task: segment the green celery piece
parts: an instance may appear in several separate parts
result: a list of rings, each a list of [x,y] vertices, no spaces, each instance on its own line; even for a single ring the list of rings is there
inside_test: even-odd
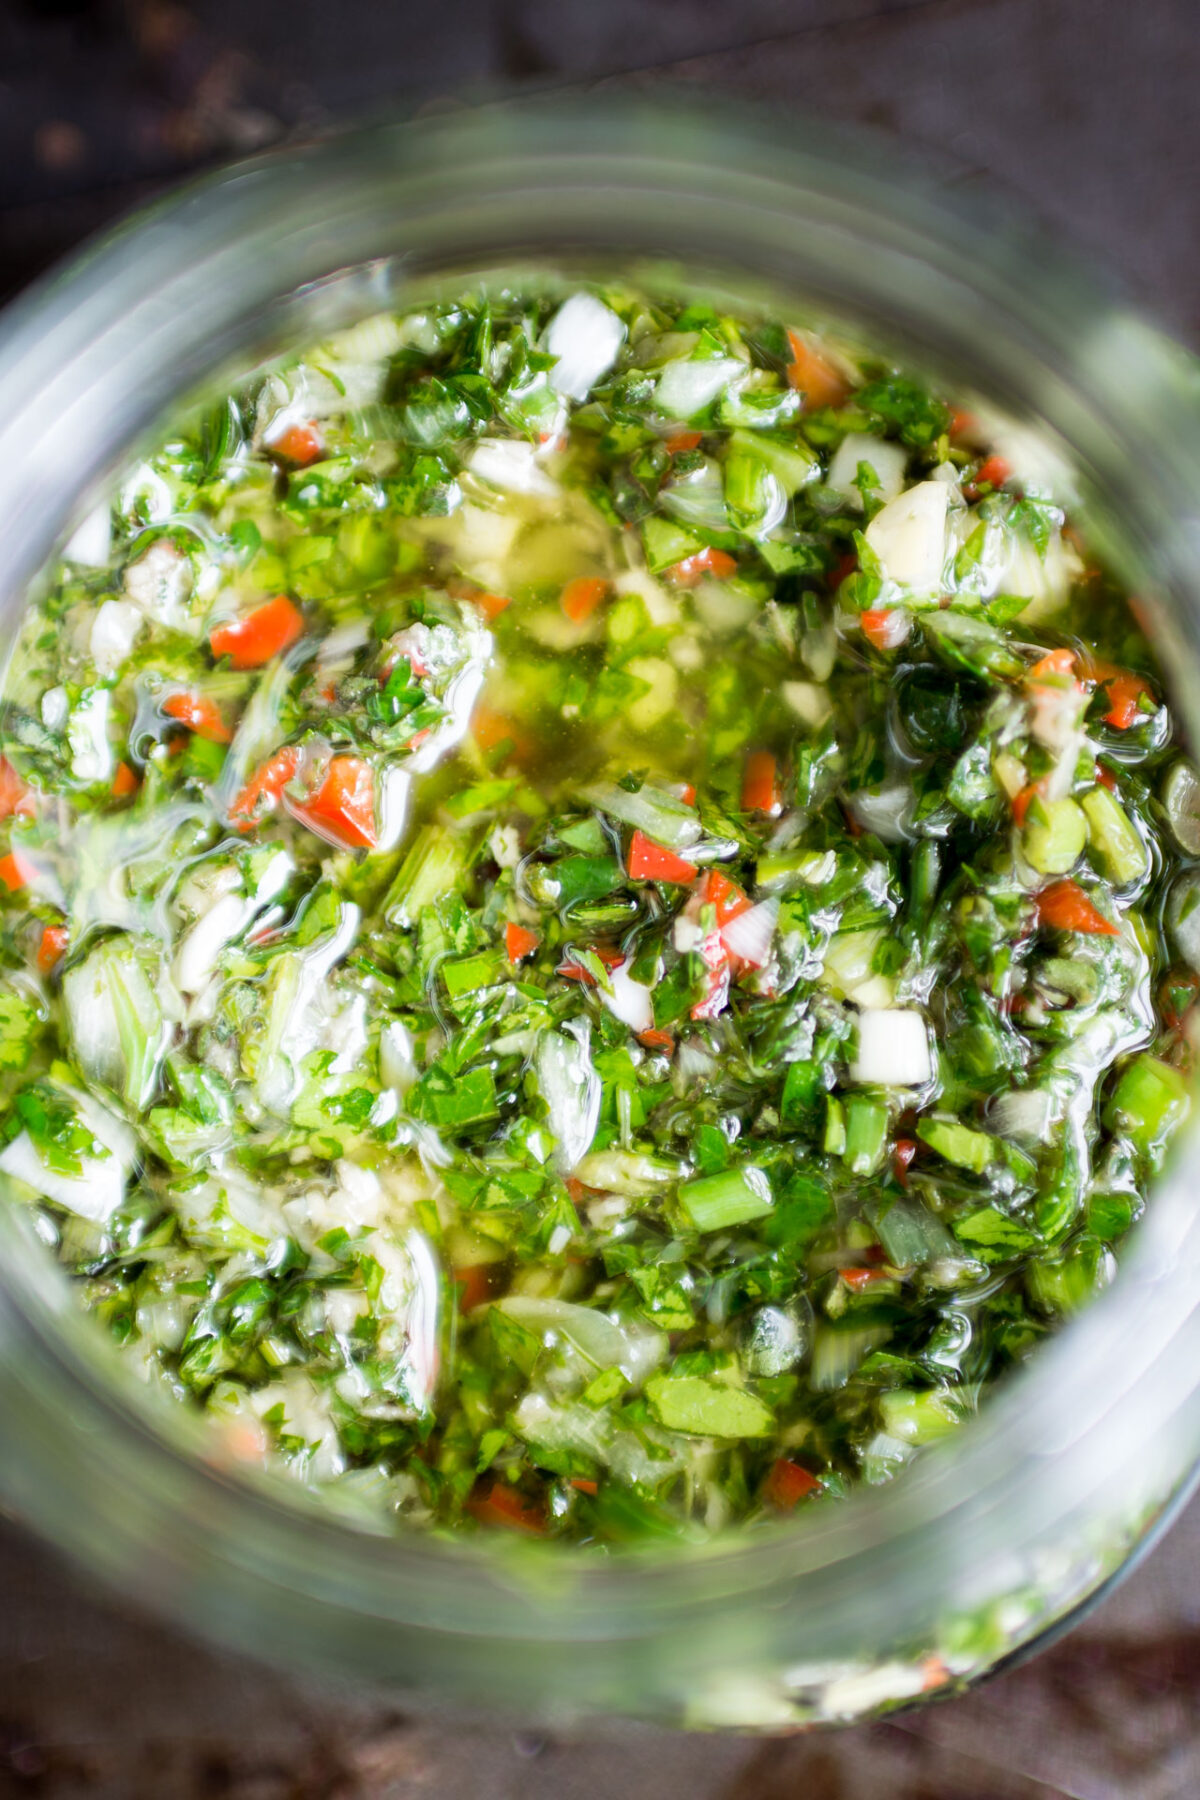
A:
[[[946,798],[964,815],[977,820],[984,819],[994,810],[997,798],[997,789],[992,770],[991,750],[986,743],[977,743],[964,751],[957,760],[946,788]]]
[[[700,539],[676,524],[661,518],[653,517],[646,520],[641,527],[643,544],[647,565],[651,572],[657,574],[694,554],[703,547]]]
[[[494,952],[485,951],[471,956],[442,962],[438,970],[452,1000],[496,985],[506,979],[508,969],[507,960]]]
[[[763,1216],[772,1210],[773,1200],[768,1179],[763,1171],[750,1164],[699,1178],[681,1187],[678,1198],[681,1206],[696,1229],[703,1232],[725,1229]]]
[[[389,924],[407,926],[414,924],[423,910],[432,903],[457,887],[470,857],[471,847],[469,840],[432,823],[420,828],[383,903],[383,913]]]
[[[1105,1124],[1108,1129],[1126,1135],[1140,1151],[1154,1162],[1159,1159],[1171,1137],[1189,1115],[1192,1102],[1191,1086],[1180,1069],[1144,1053],[1135,1057],[1124,1069],[1105,1112]]]
[[[917,1204],[898,1200],[871,1213],[877,1235],[890,1263],[897,1268],[905,1268],[937,1260],[942,1257],[955,1254],[955,1241],[941,1220],[926,1208]]]
[[[409,1105],[416,1116],[439,1128],[456,1128],[478,1123],[497,1116],[498,1110],[493,1074],[488,1067],[477,1067],[455,1076],[448,1086],[442,1086],[449,1078],[436,1067],[426,1073],[410,1092]],[[438,1082],[430,1079],[436,1075],[442,1079]]]
[[[1063,875],[1073,869],[1083,851],[1088,835],[1088,822],[1081,807],[1071,798],[1048,802],[1036,799],[1030,804],[1023,832],[1024,853],[1032,867],[1042,874]]]
[[[470,785],[448,799],[445,803],[446,810],[456,819],[463,819],[478,813],[492,811],[511,800],[519,785],[516,779],[494,779]]]
[[[785,1248],[792,1256],[813,1240],[835,1218],[835,1208],[829,1185],[821,1176],[805,1171],[797,1171],[785,1182],[782,1197],[760,1230],[767,1243]]]
[[[703,834],[696,810],[670,794],[646,784],[631,793],[614,782],[603,781],[579,789],[581,798],[620,822],[641,829],[657,843],[676,849],[686,849]]]
[[[337,545],[340,552],[367,583],[382,581],[391,571],[393,560],[393,539],[386,525],[375,513],[358,513],[344,520],[338,531]]]
[[[845,1144],[842,1155],[852,1174],[867,1175],[873,1173],[883,1160],[888,1134],[888,1114],[885,1106],[864,1096],[852,1095],[845,1104]]]
[[[528,1376],[543,1348],[542,1337],[493,1304],[487,1310],[487,1322],[497,1351],[504,1362],[513,1364],[523,1375]]]
[[[628,1379],[619,1367],[614,1366],[602,1371],[583,1390],[582,1399],[589,1405],[597,1408],[608,1404],[619,1397],[625,1390],[628,1385]]]
[[[1123,886],[1140,879],[1147,873],[1150,865],[1149,853],[1135,827],[1119,803],[1106,787],[1098,785],[1084,796],[1080,804],[1086,817],[1088,840],[1102,864],[1104,874],[1117,885]]]
[[[527,874],[529,889],[537,903],[564,911],[577,904],[595,901],[610,894],[624,882],[620,863],[612,856],[592,857],[572,855],[551,863],[531,866]]]
[[[1080,1310],[1109,1280],[1110,1266],[1105,1247],[1097,1241],[1085,1239],[1079,1242],[1061,1259],[1054,1261],[1039,1260],[1033,1263],[1027,1272],[1026,1281],[1031,1300],[1046,1310],[1070,1314]]]
[[[798,1060],[788,1064],[780,1102],[780,1122],[784,1131],[801,1131],[810,1129],[817,1115],[817,1104],[826,1091],[824,1065],[814,1060]]]
[[[590,817],[558,829],[556,834],[559,839],[573,848],[589,856],[603,856],[609,851],[609,842],[598,820]]]
[[[42,1023],[38,1010],[30,1000],[12,989],[0,992],[0,1068],[16,1069],[23,1068],[28,1064],[33,1044],[41,1029]]]
[[[825,1120],[822,1147],[827,1155],[843,1155],[846,1149],[847,1137],[845,1110],[841,1101],[832,1095],[827,1095],[826,1100]]]
[[[976,1173],[983,1173],[992,1162],[996,1154],[996,1142],[991,1136],[968,1127],[954,1120],[932,1118],[919,1120],[917,1127],[917,1136],[954,1166]]]
[[[784,496],[781,483],[755,449],[747,449],[734,446],[725,464],[724,473],[726,503],[732,522],[740,529],[752,535],[772,518],[777,522],[782,511]]]
[[[996,1207],[982,1207],[964,1217],[956,1219],[953,1224],[954,1233],[961,1243],[979,1254],[984,1260],[1003,1259],[1030,1251],[1037,1246],[1037,1236],[1029,1228]]]
[[[759,541],[757,546],[759,553],[775,575],[791,573],[820,574],[824,567],[824,557],[814,541],[800,542],[783,539],[766,538]]]
[[[779,481],[790,496],[819,476],[819,462],[815,454],[801,440],[784,440],[742,430],[734,430],[729,439],[731,452],[751,455],[762,463]],[[729,493],[727,476],[727,498]]]
[[[669,1429],[692,1435],[735,1439],[770,1436],[774,1429],[773,1415],[761,1401],[742,1390],[699,1376],[673,1376],[666,1374],[652,1378],[646,1385],[646,1395],[661,1423]]]
[[[1087,1226],[1090,1233],[1101,1241],[1109,1242],[1120,1239],[1130,1227],[1137,1213],[1138,1203],[1134,1195],[1120,1192],[1109,1193],[1099,1192],[1089,1196],[1086,1210]]]
[[[961,1400],[952,1390],[938,1389],[922,1391],[895,1389],[882,1394],[878,1402],[883,1428],[889,1436],[918,1445],[934,1442],[950,1434],[962,1424],[964,1415]]]
[[[332,556],[335,547],[333,538],[306,534],[293,539],[287,549],[287,565],[293,577],[327,560]]]

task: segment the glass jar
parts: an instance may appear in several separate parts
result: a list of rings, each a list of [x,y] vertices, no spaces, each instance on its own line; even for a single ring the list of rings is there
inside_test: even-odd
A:
[[[1178,1153],[1108,1292],[991,1398],[980,1418],[897,1480],[793,1522],[695,1546],[611,1555],[533,1544],[376,1534],[354,1527],[299,1487],[226,1467],[200,1422],[145,1393],[85,1318],[18,1207],[0,1207],[0,1494],[17,1515],[91,1571],[197,1629],[278,1661],[553,1718],[595,1711],[756,1730],[847,1719],[954,1690],[1057,1629],[1123,1567],[1187,1490],[1200,1449],[1200,1158],[1193,1140]],[[704,289],[847,323],[960,392],[1038,426],[1096,540],[1144,600],[1192,740],[1200,742],[1200,384],[1194,364],[1074,263],[992,204],[905,174],[815,124],[665,104],[570,97],[380,127],[252,162],[174,195],[80,256],[9,309],[0,344],[0,616],[10,631],[31,581],[137,441],[201,384],[375,310],[404,306],[422,286],[493,268],[624,271],[645,283]]]

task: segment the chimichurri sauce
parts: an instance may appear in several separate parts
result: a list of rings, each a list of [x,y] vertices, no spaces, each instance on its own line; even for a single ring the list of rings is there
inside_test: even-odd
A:
[[[494,288],[358,326],[259,375],[157,445],[78,532],[27,616],[3,694],[0,1169],[99,1322],[148,1380],[210,1416],[220,1454],[281,1465],[370,1516],[608,1542],[697,1533],[834,1501],[856,1482],[882,1483],[973,1415],[996,1380],[1105,1283],[1187,1101],[1200,939],[1200,782],[1180,751],[1159,673],[1129,605],[1004,439],[892,366],[774,321],[657,302],[625,288],[535,293]]]

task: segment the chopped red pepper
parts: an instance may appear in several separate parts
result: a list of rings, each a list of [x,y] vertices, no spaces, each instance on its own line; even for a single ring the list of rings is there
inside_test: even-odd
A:
[[[264,603],[244,617],[219,624],[210,632],[210,645],[214,657],[229,656],[234,668],[241,670],[261,667],[297,640],[303,632],[304,620],[299,610],[286,595],[278,595]]]
[[[688,806],[694,806],[696,798],[696,789],[691,783],[681,783],[678,789],[678,796],[683,803]]]
[[[491,1264],[477,1264],[463,1267],[457,1267],[452,1270],[452,1278],[458,1293],[458,1308],[465,1315],[491,1299]]]
[[[674,434],[665,440],[665,448],[671,456],[696,449],[702,441],[702,433],[695,431],[681,431]]]
[[[764,1484],[764,1496],[773,1506],[782,1511],[790,1511],[803,1499],[820,1489],[821,1483],[805,1467],[790,1459],[780,1457],[774,1462]]]
[[[1159,1010],[1164,1023],[1169,1031],[1179,1031],[1200,995],[1200,974],[1194,971],[1176,969],[1169,974],[1160,989]]]
[[[296,777],[301,763],[301,752],[297,746],[284,746],[270,757],[240,792],[230,808],[230,818],[240,822],[239,829],[249,829],[258,816],[278,803],[286,785]]]
[[[752,903],[743,890],[719,869],[711,868],[705,874],[700,890],[701,903],[714,906],[718,930],[749,909]]]
[[[848,384],[838,370],[807,343],[797,332],[789,330],[788,337],[793,359],[787,370],[789,385],[803,394],[803,410],[839,405],[847,396]]]
[[[66,926],[46,926],[43,931],[37,955],[37,965],[43,973],[50,973],[58,963],[66,949],[68,941],[68,932]]]
[[[1098,761],[1095,766],[1095,778],[1097,783],[1112,792],[1116,791],[1118,784],[1116,776],[1112,770]]]
[[[849,552],[841,556],[828,573],[827,580],[831,592],[836,591],[846,579],[858,570],[858,558],[856,552]]]
[[[346,848],[362,847],[373,848],[378,844],[373,773],[369,763],[354,755],[339,755],[332,759],[319,788],[303,806],[294,809],[301,820]]]
[[[896,648],[903,643],[909,634],[911,623],[908,613],[902,608],[868,608],[859,615],[859,622],[864,634],[876,649],[884,651]]]
[[[323,453],[323,444],[315,422],[294,425],[267,445],[271,454],[297,468],[305,467],[319,460]]]
[[[628,874],[632,880],[648,880],[684,886],[694,880],[698,872],[697,866],[654,842],[639,830],[634,830],[628,856]]]
[[[578,980],[585,986],[596,984],[596,978],[583,964],[568,962],[559,966],[556,972],[565,979]],[[607,969],[611,969],[620,966],[624,960],[623,953],[614,947],[597,945],[589,947]]]
[[[1027,680],[1034,682],[1049,680],[1058,681],[1071,676],[1075,673],[1076,661],[1075,653],[1068,648],[1062,647],[1046,652],[1027,672]]]
[[[1012,467],[1004,458],[994,454],[987,457],[981,464],[969,487],[973,499],[980,488],[985,486],[999,490],[1012,476]]]
[[[162,704],[162,712],[185,726],[195,735],[205,740],[221,744],[232,741],[232,734],[226,725],[216,704],[207,696],[180,691],[167,697]]]
[[[744,769],[741,796],[742,811],[774,814],[781,805],[777,775],[776,759],[773,753],[763,750],[749,752]]]
[[[11,892],[17,892],[36,878],[38,872],[35,865],[18,850],[14,850],[0,858],[0,881]]]
[[[1030,805],[1040,794],[1040,784],[1030,784],[1021,789],[1013,799],[1012,804],[1012,813],[1015,824],[1019,827],[1023,826]]]
[[[598,1484],[594,1479],[578,1478],[570,1478],[569,1485],[579,1491],[594,1497],[598,1491]]]
[[[472,596],[488,621],[493,621],[512,604],[511,597],[487,591],[481,591]]]
[[[709,546],[689,556],[667,569],[667,579],[677,586],[694,586],[706,573],[717,579],[726,579],[737,572],[737,560],[729,553],[717,548]]]
[[[1143,696],[1149,696],[1152,691],[1148,682],[1132,672],[1121,671],[1105,683],[1110,708],[1104,714],[1105,722],[1116,729],[1127,730],[1144,720],[1147,716],[1140,703]]]
[[[650,1028],[637,1034],[638,1042],[648,1049],[661,1049],[669,1052],[674,1050],[674,1038],[670,1032],[654,1028]]]
[[[538,934],[515,922],[510,922],[506,925],[505,936],[506,955],[509,961],[515,965],[534,952],[538,947],[540,940]]]
[[[565,584],[560,597],[560,606],[566,617],[576,624],[583,624],[588,620],[605,598],[609,590],[609,583],[602,577],[577,577]]]
[[[528,750],[528,741],[514,721],[508,716],[495,711],[485,702],[481,701],[475,708],[471,722],[471,731],[477,745],[485,752],[491,752],[507,742],[512,746],[513,753],[519,757]]]
[[[893,1271],[885,1268],[850,1267],[839,1269],[839,1275],[844,1284],[856,1293],[862,1293],[875,1283],[894,1279]]]
[[[121,761],[118,765],[111,786],[111,792],[114,797],[125,798],[137,792],[140,784],[136,773],[128,763]]]
[[[901,1186],[907,1187],[907,1172],[917,1152],[918,1145],[913,1139],[901,1138],[896,1141],[893,1152],[893,1171]]]
[[[540,1508],[526,1501],[524,1497],[506,1483],[496,1480],[487,1488],[472,1495],[467,1504],[467,1510],[479,1523],[515,1529],[532,1535],[543,1535],[545,1531],[545,1518]]]
[[[32,810],[27,788],[7,758],[0,757],[0,820],[9,818],[14,814],[28,815]]]
[[[1036,899],[1038,922],[1041,927],[1100,935],[1119,935],[1119,928],[1102,915],[1078,885],[1067,877],[1041,890]]]

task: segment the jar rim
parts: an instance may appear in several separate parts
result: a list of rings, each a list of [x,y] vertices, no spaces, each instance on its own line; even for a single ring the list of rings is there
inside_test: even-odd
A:
[[[10,620],[82,500],[171,402],[241,351],[389,307],[406,280],[531,253],[670,261],[799,295],[890,331],[1044,424],[1072,452],[1120,522],[1119,548],[1146,576],[1163,642],[1178,673],[1200,670],[1200,406],[1194,369],[1087,269],[993,202],[968,204],[935,180],[897,180],[870,149],[816,122],[654,98],[554,96],[408,123],[383,123],[262,157],[185,187],[102,239],[15,303],[0,326],[0,513],[12,526],[0,544],[0,605]],[[838,1603],[862,1611],[881,1582],[895,1590],[911,1557],[926,1587],[911,1609],[931,1618],[968,1585],[982,1545],[997,1555],[1044,1542],[1102,1494],[1117,1459],[1140,1464],[1126,1500],[1147,1506],[1184,1477],[1200,1453],[1200,1399],[1185,1370],[1200,1363],[1200,1240],[1188,1172],[1200,1154],[1193,1133],[1168,1172],[1111,1288],[987,1400],[983,1415],[893,1483],[791,1524],[607,1559],[561,1546],[521,1546],[515,1560],[425,1536],[375,1537],[201,1464],[129,1406],[119,1381],[86,1352],[83,1336],[17,1224],[0,1217],[0,1389],[20,1387],[22,1357],[77,1406],[60,1427],[0,1398],[0,1431],[26,1443],[39,1433],[38,1468],[71,1472],[75,1423],[114,1435],[107,1451],[90,1444],[87,1467],[128,1452],[161,1488],[158,1523],[179,1528],[210,1512],[227,1532],[238,1517],[270,1583],[289,1583],[323,1606],[392,1607],[391,1622],[521,1639],[652,1635],[707,1608],[730,1612],[769,1589],[829,1596],[831,1573],[845,1582]],[[513,1579],[542,1555],[565,1573],[561,1595]],[[53,1534],[94,1561],[104,1554],[56,1508]],[[335,1554],[340,1599],[307,1554],[315,1533]],[[1200,682],[1178,693],[1193,736],[1200,742]],[[0,1469],[0,1489],[29,1511],[30,1490],[11,1474],[11,1455]],[[243,1551],[214,1539],[211,1556],[248,1578]],[[491,1582],[498,1615],[471,1621],[480,1582]]]

